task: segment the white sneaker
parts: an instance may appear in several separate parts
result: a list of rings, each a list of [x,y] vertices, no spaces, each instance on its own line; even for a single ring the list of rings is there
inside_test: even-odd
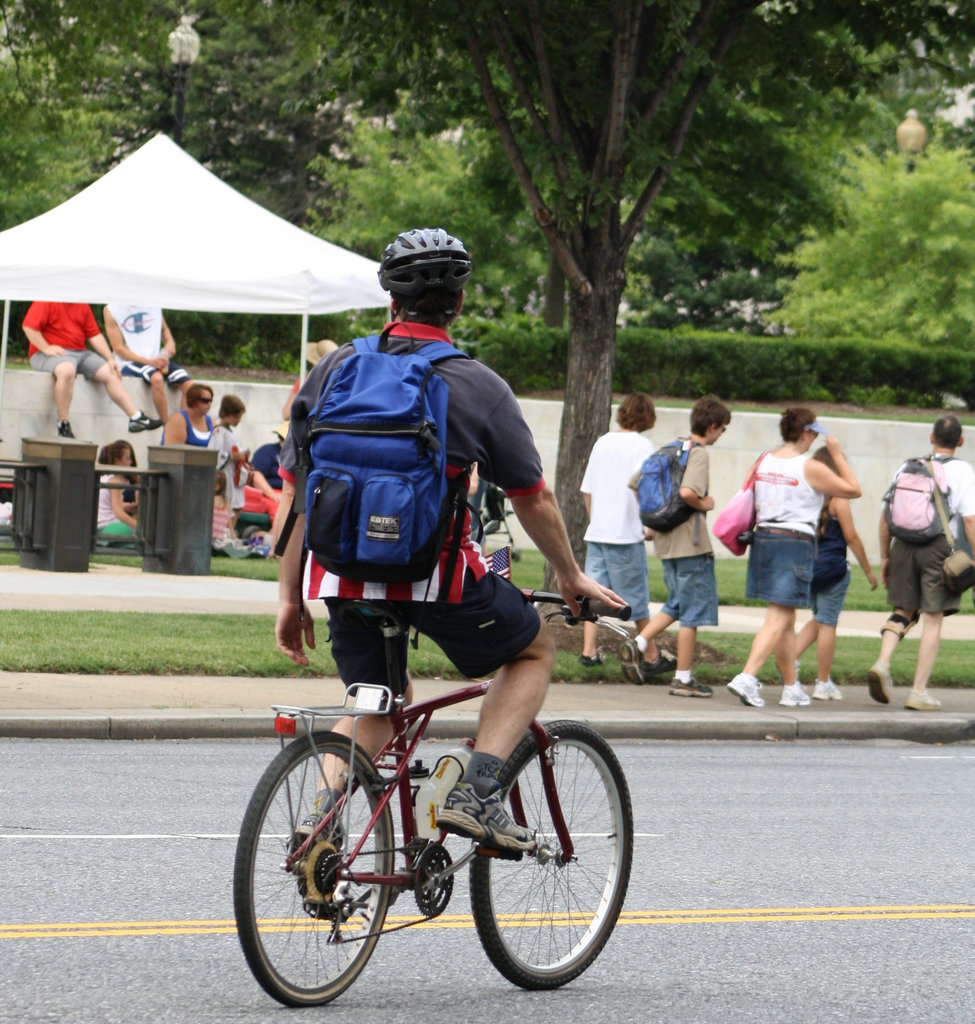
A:
[[[941,708],[941,702],[926,692],[920,693],[912,689],[909,694],[905,702],[904,708],[922,711],[937,710]]]
[[[817,679],[812,694],[812,699],[821,700],[842,700],[843,696],[841,691],[831,679],[823,681]]]
[[[791,707],[808,706],[811,702],[810,696],[804,689],[801,683],[797,682],[792,686],[783,687],[782,696],[778,704]]]
[[[890,702],[891,691],[893,684],[889,667],[878,660],[867,672],[868,688],[871,698],[878,703],[886,704]]]
[[[739,697],[743,704],[756,707],[763,707],[765,703],[763,698],[759,694],[762,684],[756,679],[741,672],[733,678],[727,685],[727,689]]]

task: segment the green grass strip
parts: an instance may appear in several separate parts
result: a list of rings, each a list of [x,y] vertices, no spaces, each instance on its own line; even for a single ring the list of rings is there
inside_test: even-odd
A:
[[[327,622],[320,622],[317,633],[318,648],[310,653],[311,667],[298,668],[274,648],[274,617],[258,615],[205,615],[153,614],[148,622],[146,613],[60,612],[11,610],[4,613],[3,642],[0,646],[0,671],[86,674],[305,677],[336,675],[327,642]],[[751,634],[699,633],[700,659],[694,668],[695,678],[714,684],[726,683],[745,661],[752,641]],[[975,641],[943,641],[931,682],[935,686],[958,687],[975,685],[970,667],[975,659]],[[839,639],[832,678],[839,684],[864,684],[866,670],[876,657],[880,640],[856,637]],[[577,650],[559,652],[553,678],[562,682],[618,682],[621,678],[613,640],[605,641],[605,665],[596,669],[583,669],[576,661],[581,644],[581,631]],[[434,643],[421,637],[419,650],[409,652],[409,670],[418,677],[461,678]],[[891,669],[896,683],[910,684],[918,640],[909,637],[899,646]],[[779,679],[771,658],[761,679],[774,685]],[[804,678],[814,673],[814,660],[810,654]]]

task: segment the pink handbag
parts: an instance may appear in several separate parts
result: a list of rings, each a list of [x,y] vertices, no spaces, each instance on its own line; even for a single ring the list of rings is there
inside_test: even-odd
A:
[[[754,485],[759,465],[765,454],[762,454],[753,466],[745,482],[716,517],[711,528],[712,534],[736,556],[744,554],[747,549],[747,542],[738,538],[754,529],[756,518],[754,499]]]

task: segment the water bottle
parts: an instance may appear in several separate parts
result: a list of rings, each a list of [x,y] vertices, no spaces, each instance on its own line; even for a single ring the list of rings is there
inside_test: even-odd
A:
[[[435,839],[439,838],[440,832],[436,825],[437,814],[444,801],[464,772],[469,762],[472,750],[470,745],[462,745],[451,749],[438,760],[429,776],[420,780],[415,792],[414,800],[415,818],[417,835],[424,838]]]

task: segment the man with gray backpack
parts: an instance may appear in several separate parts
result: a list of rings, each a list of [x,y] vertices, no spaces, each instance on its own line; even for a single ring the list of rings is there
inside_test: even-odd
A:
[[[975,545],[975,471],[969,463],[953,456],[964,441],[960,420],[950,413],[936,419],[930,439],[933,451],[926,457],[909,459],[901,466],[885,496],[879,528],[882,578],[893,611],[882,628],[880,656],[868,672],[869,693],[877,703],[890,703],[892,683],[890,661],[897,644],[920,618],[922,629],[912,687],[904,707],[917,711],[939,710],[940,702],[926,691],[939,647],[943,617],[958,612],[961,594],[947,587],[941,569],[962,529],[969,545]],[[952,539],[947,538],[938,507],[939,502],[948,518]]]
[[[460,313],[472,262],[461,240],[437,228],[403,232],[383,251],[378,280],[390,294],[391,318],[381,333],[340,347],[317,363],[292,403],[290,432],[281,452],[281,477],[294,486],[295,515],[289,514],[279,574],[278,648],[300,666],[308,664],[305,646],[315,647],[314,627],[303,600],[326,600],[333,656],[344,683],[383,682],[388,676],[384,648],[375,631],[342,614],[356,597],[392,601],[403,620],[435,641],[464,675],[475,678],[497,673],[483,699],[475,747],[464,775],[445,800],[437,826],[505,851],[531,849],[534,836],[509,818],[499,791],[498,772],[543,704],[555,655],[553,636],[521,591],[489,568],[472,534],[466,496],[470,472],[475,463],[484,479],[504,489],[521,524],[558,575],[560,593],[573,612],[584,595],[619,609],[623,603],[612,591],[586,576],[577,564],[554,495],[542,476],[541,459],[510,387],[488,367],[454,350],[447,329]],[[359,718],[356,741],[373,756],[392,733],[385,715]],[[401,638],[399,691],[410,696],[405,637]],[[322,791],[320,815],[327,812],[330,789]],[[335,730],[350,736],[351,722],[344,718]],[[304,573],[303,546],[311,553]]]

